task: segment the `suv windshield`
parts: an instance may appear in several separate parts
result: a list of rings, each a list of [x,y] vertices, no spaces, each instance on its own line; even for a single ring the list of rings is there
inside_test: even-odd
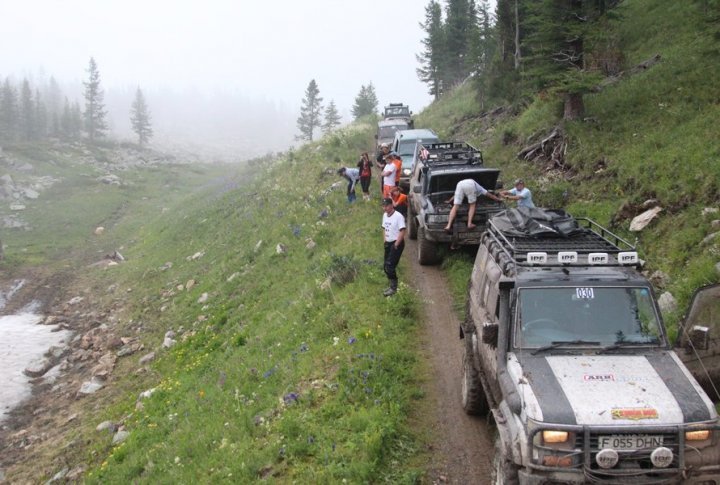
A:
[[[389,126],[380,127],[379,130],[378,137],[384,139],[390,139],[394,138],[396,132],[401,129],[407,129],[407,125],[391,125]]]
[[[515,347],[524,348],[535,348],[563,342],[587,341],[599,346],[618,345],[624,346],[656,344],[661,343],[662,335],[659,322],[652,302],[649,288],[643,287],[553,287],[523,288],[519,290],[517,318],[514,335]]]

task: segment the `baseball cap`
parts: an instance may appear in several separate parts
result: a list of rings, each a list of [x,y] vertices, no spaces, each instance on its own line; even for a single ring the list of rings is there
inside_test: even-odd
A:
[[[387,148],[389,147],[388,143],[382,143],[381,146],[381,148]]]
[[[523,179],[519,178],[514,181],[514,185],[523,184],[524,184],[524,183]]]
[[[382,205],[384,206],[388,205],[392,205],[393,203],[393,202],[391,198],[383,198],[382,201]]]

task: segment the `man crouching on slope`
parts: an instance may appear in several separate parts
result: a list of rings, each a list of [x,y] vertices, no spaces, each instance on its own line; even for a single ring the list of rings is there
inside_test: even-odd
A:
[[[390,286],[383,293],[384,296],[392,296],[397,292],[398,284],[396,269],[404,248],[405,220],[402,214],[394,209],[392,198],[384,198],[382,203],[384,211],[382,222],[382,226],[384,230],[384,270],[389,280]]]

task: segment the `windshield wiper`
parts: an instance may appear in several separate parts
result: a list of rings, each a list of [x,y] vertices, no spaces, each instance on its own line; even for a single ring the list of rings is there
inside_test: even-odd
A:
[[[577,345],[579,346],[600,345],[600,342],[596,341],[573,340],[571,341],[553,341],[551,344],[537,348],[530,354],[535,355],[541,352],[557,348],[564,346],[573,346]]]
[[[615,350],[626,347],[631,347],[642,346],[655,345],[659,344],[659,339],[653,339],[651,340],[642,342],[628,341],[618,341],[613,344],[604,347],[598,350],[598,353]]]

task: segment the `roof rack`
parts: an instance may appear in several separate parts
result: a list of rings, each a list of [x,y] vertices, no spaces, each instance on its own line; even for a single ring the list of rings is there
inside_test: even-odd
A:
[[[451,165],[464,164],[482,164],[484,163],[481,151],[465,142],[437,142],[439,143],[422,144],[416,148],[419,150],[425,149],[427,153],[426,157],[419,157],[425,166],[443,164]]]
[[[494,223],[492,219],[488,221],[487,235],[499,244],[502,251],[518,266],[634,266],[639,267],[641,263],[634,245],[588,218],[579,217],[575,219],[581,227],[582,231],[577,234],[567,237],[529,237],[506,236]]]

